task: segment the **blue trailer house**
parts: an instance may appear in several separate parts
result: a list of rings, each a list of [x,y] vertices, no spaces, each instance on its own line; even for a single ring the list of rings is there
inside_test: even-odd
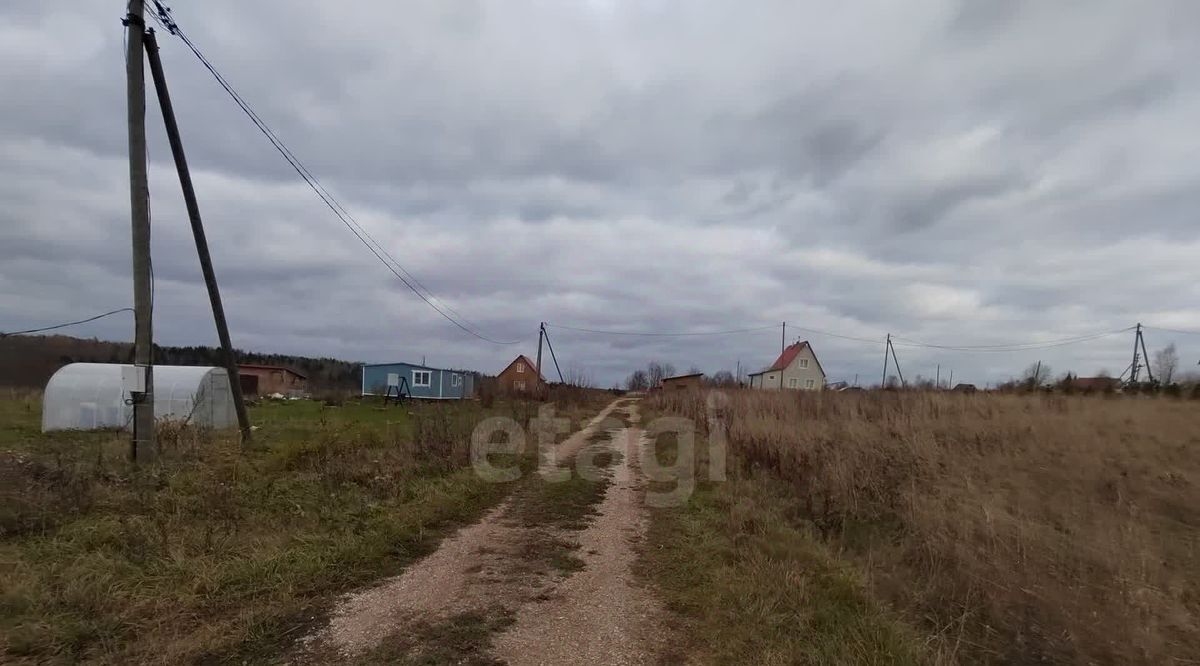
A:
[[[398,390],[404,388],[412,398],[423,399],[461,399],[474,397],[475,379],[473,373],[457,370],[440,369],[411,363],[397,362],[398,363],[367,364],[363,365],[362,382],[362,395],[396,395]]]

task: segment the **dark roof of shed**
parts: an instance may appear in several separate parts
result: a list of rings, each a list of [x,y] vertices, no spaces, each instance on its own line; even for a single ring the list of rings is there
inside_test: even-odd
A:
[[[664,379],[660,380],[664,382],[668,381],[703,376],[704,373],[693,373],[662,378]]]

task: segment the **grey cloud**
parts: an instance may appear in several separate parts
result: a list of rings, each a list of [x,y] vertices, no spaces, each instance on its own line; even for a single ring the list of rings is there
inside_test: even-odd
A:
[[[289,144],[404,266],[492,337],[525,339],[516,349],[483,344],[445,322],[398,283],[305,188],[175,38],[159,35],[237,344],[245,347],[369,360],[414,359],[496,372],[517,352],[532,353],[538,320],[620,330],[708,330],[788,321],[796,334],[811,338],[833,378],[878,381],[881,347],[800,331],[800,327],[878,339],[889,331],[919,340],[968,344],[1050,339],[1162,317],[1178,328],[1199,328],[1196,208],[1197,168],[1195,42],[1183,27],[1197,10],[1188,3],[1089,3],[1087,11],[1050,3],[867,3],[837,9],[779,0],[746,7],[730,4],[441,3],[361,6],[353,21],[332,4],[220,2],[177,8],[179,22]],[[21,0],[0,10],[0,86],[0,145],[0,329],[60,321],[130,301],[120,8],[88,4],[67,16],[45,3]],[[205,297],[157,111],[148,108],[155,235],[157,332],[164,343],[212,343]],[[720,338],[640,339],[551,330],[562,363],[587,367],[605,386],[651,358],[711,370],[765,366],[779,350],[778,330]],[[1074,347],[996,357],[901,347],[906,374],[930,374],[939,361],[967,381],[996,381],[1041,358],[1058,369],[1119,371],[1128,341],[1118,337]],[[128,338],[127,320],[83,326],[81,334]],[[27,42],[43,45],[43,58],[20,60]]]

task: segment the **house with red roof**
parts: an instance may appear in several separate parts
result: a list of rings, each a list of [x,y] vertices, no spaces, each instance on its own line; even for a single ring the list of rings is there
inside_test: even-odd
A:
[[[772,365],[762,371],[748,375],[751,388],[770,390],[821,390],[825,387],[826,376],[811,346],[808,341],[799,341],[785,348]]]
[[[523,354],[512,361],[497,377],[497,385],[500,392],[506,394],[518,394],[533,395],[540,394],[545,385],[545,381],[539,372],[536,363]]]

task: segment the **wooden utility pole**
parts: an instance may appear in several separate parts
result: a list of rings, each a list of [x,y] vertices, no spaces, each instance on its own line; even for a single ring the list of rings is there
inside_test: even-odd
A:
[[[134,460],[151,460],[156,456],[153,380],[152,289],[150,242],[151,237],[145,127],[145,101],[143,44],[144,22],[144,0],[129,0],[125,22],[127,41],[127,109],[132,235],[132,262],[135,318],[134,363],[140,374],[141,390],[131,391],[133,414],[133,436],[130,454]]]
[[[1130,369],[1130,379],[1129,383],[1133,385],[1137,384],[1140,370],[1143,366],[1147,371],[1147,375],[1152,383],[1154,380],[1149,361],[1149,356],[1146,352],[1142,330],[1142,325],[1140,322],[1136,324],[1136,329],[1133,347],[1133,357]]]
[[[220,343],[243,442],[247,444],[251,442],[251,427],[243,396],[237,365],[220,294],[192,181],[160,58],[158,46],[153,29],[145,32],[145,48],[186,206],[203,275],[207,289]]]
[[[786,321],[783,321],[781,329],[781,355],[786,349]]]
[[[887,377],[888,357],[889,353],[894,364],[902,387],[906,385],[899,363],[894,350],[889,333],[885,342],[885,353],[883,375],[881,387],[886,388],[887,386],[886,381]]]
[[[889,352],[891,347],[890,338],[890,333],[888,333],[885,343],[885,349],[883,371],[881,382],[881,388],[888,388],[886,383]]]
[[[894,349],[894,345],[890,342],[890,335],[889,333],[888,346],[891,352],[892,359],[898,375],[902,388],[906,386],[906,382],[904,378]]]
[[[542,345],[545,332],[545,323],[540,321],[539,328],[538,346],[536,360],[536,370],[540,382],[541,375],[542,351]]]
[[[940,379],[940,364],[941,363],[937,364],[937,368],[935,376],[935,390],[941,390]]]

